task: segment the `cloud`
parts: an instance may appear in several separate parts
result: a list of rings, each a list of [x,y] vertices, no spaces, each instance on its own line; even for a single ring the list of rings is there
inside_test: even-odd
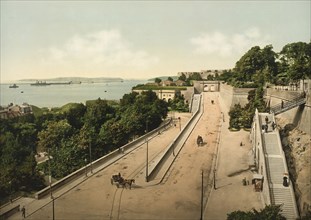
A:
[[[227,57],[231,56],[235,54],[239,54],[244,53],[252,47],[255,46],[264,46],[269,44],[270,36],[268,35],[263,35],[258,28],[255,27],[248,29],[241,33],[232,34],[227,36],[223,33],[216,31],[212,33],[204,33],[197,37],[194,37],[190,39],[191,44],[194,45],[194,53],[203,54],[211,54],[218,55],[223,57]]]
[[[85,35],[75,35],[60,47],[51,47],[49,50],[48,60],[52,62],[66,63],[70,63],[90,65],[95,65],[112,68],[119,65],[140,68],[145,68],[157,63],[159,60],[158,58],[150,55],[145,50],[135,50],[132,46],[121,34],[118,30],[105,30],[96,32]]]

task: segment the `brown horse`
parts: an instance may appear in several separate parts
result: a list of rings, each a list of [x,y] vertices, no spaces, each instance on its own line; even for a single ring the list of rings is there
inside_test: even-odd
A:
[[[129,189],[131,189],[132,184],[135,183],[135,179],[125,179],[123,183],[122,182],[123,187],[128,188],[127,186],[129,186]]]

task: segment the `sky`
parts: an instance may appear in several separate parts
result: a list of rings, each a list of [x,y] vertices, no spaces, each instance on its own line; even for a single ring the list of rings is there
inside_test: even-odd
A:
[[[124,79],[146,79],[161,76],[175,76],[179,72],[198,71],[212,69],[229,69],[234,67],[236,62],[253,46],[263,47],[271,44],[275,52],[279,52],[286,44],[297,42],[310,42],[311,36],[311,1],[283,1],[279,0],[275,1],[234,1],[141,1],[73,1],[69,0],[63,1],[28,1],[0,0],[1,4],[1,67],[0,79],[2,83],[16,80],[33,78],[38,79],[75,76],[84,77],[120,77]]]

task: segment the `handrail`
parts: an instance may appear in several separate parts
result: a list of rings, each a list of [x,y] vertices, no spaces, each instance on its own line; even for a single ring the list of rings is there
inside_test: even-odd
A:
[[[306,103],[306,98],[304,97],[298,97],[289,101],[283,102],[282,100],[282,103],[275,105],[271,107],[270,108],[270,113],[274,113],[276,115],[291,109],[298,106]]]

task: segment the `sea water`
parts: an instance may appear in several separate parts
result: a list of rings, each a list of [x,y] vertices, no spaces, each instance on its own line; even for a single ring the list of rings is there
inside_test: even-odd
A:
[[[0,97],[0,106],[6,106],[11,103],[20,105],[26,103],[40,107],[60,107],[68,103],[81,103],[85,104],[86,100],[92,100],[100,98],[107,100],[120,100],[124,94],[131,93],[132,87],[133,87],[139,84],[143,84],[147,82],[146,80],[125,80],[122,82],[92,83],[71,84],[65,85],[32,86],[28,83],[17,83],[18,88],[9,88],[10,84],[1,84]]]

